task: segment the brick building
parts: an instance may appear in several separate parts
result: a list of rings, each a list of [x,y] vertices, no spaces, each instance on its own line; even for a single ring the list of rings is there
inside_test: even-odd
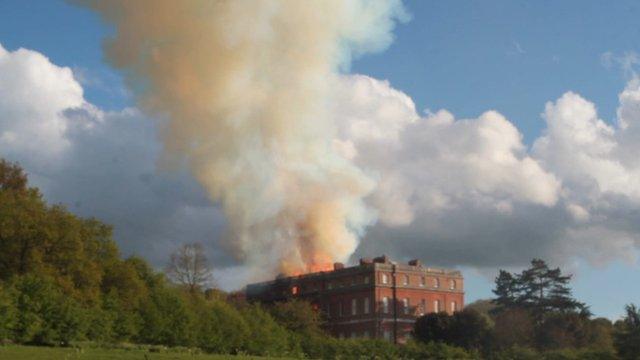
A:
[[[280,277],[272,281],[248,285],[246,291],[247,300],[268,303],[295,298],[309,300],[325,317],[327,330],[336,337],[353,337],[382,338],[399,343],[404,342],[411,333],[416,318],[425,313],[445,311],[449,313],[461,310],[464,304],[463,277],[459,271],[425,267],[417,259],[405,264],[392,263],[385,255],[374,259],[360,259],[359,266],[345,267],[340,263],[334,264],[334,270],[306,274],[288,277]]]

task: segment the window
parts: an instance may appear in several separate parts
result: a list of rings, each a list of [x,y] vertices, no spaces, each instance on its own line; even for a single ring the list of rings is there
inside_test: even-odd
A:
[[[342,317],[343,315],[342,302],[338,302],[338,317]]]
[[[363,310],[364,314],[369,314],[370,310],[370,299],[369,297],[365,297],[363,301]]]
[[[404,298],[403,301],[403,313],[405,314],[409,314],[409,300],[408,298]]]
[[[403,278],[403,285],[405,285],[405,286],[409,284],[409,277],[408,275],[404,275]]]
[[[389,298],[387,297],[383,297],[382,302],[382,312],[386,314],[387,313],[389,312]]]
[[[387,274],[383,273],[381,275],[381,283],[383,284],[387,284],[388,282],[388,278]]]
[[[355,298],[353,298],[351,302],[351,315],[357,315],[357,299]]]
[[[293,295],[297,295],[299,292],[299,287],[297,286],[293,286],[291,289],[291,294]]]
[[[439,278],[434,278],[434,288],[439,288],[440,286],[440,282]]]
[[[363,333],[363,338],[370,338],[370,335],[368,330],[365,330]]]
[[[332,288],[332,282],[327,282],[327,286],[326,284],[328,290],[331,290]]]
[[[423,315],[426,311],[426,300],[424,299],[421,300],[420,311],[420,315]]]
[[[451,304],[451,312],[456,312],[457,310],[457,305],[455,301],[452,301]]]
[[[356,285],[357,279],[355,276],[351,278],[351,286],[352,286]]]
[[[436,312],[436,313],[440,311],[440,302],[439,300],[435,300],[434,303],[434,312]]]
[[[450,279],[450,285],[449,283],[450,290],[452,290],[456,289],[456,281],[452,279],[451,281]]]
[[[422,276],[420,280],[420,286],[422,287],[426,286],[426,277]]]
[[[351,336],[349,336],[353,339],[357,338],[357,332],[353,331],[352,333],[351,331]]]
[[[365,276],[363,281],[365,285],[366,284],[369,284],[370,280],[369,276],[367,276],[369,275]]]
[[[383,332],[383,338],[388,341],[392,340],[391,339],[391,331],[387,329],[386,328]]]

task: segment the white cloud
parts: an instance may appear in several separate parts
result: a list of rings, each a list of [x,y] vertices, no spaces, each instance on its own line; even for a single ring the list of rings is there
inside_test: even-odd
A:
[[[406,224],[413,220],[415,212],[423,210],[434,211],[444,208],[462,206],[471,202],[509,213],[512,202],[522,202],[550,206],[554,205],[558,197],[559,183],[553,175],[544,171],[537,162],[528,155],[522,141],[522,136],[514,125],[496,111],[488,111],[476,119],[456,120],[452,114],[445,110],[420,118],[411,99],[403,93],[390,87],[389,83],[362,76],[352,76],[344,79],[339,114],[343,118],[340,143],[349,143],[355,154],[355,160],[364,169],[378,175],[379,185],[372,199],[381,214],[381,221],[391,225]]]
[[[157,265],[162,265],[169,251],[182,242],[201,241],[207,244],[214,262],[220,267],[231,264],[218,245],[219,233],[224,231],[225,222],[219,210],[208,201],[204,192],[186,171],[167,172],[155,168],[162,148],[157,138],[156,123],[133,109],[111,112],[102,111],[84,100],[82,87],[69,68],[57,66],[39,52],[22,49],[9,52],[0,46],[0,156],[19,163],[28,171],[32,185],[40,187],[49,202],[65,204],[73,212],[83,216],[94,216],[113,225],[117,241],[126,254],[136,253],[144,256]]]
[[[349,146],[356,162],[366,170],[378,175],[378,188],[369,200],[379,210],[381,222],[370,231],[356,254],[369,256],[379,252],[389,252],[398,257],[418,256],[437,263],[451,265],[501,266],[522,264],[535,255],[566,263],[575,258],[585,258],[595,263],[601,263],[615,258],[632,259],[638,246],[640,195],[640,168],[637,154],[640,149],[640,89],[636,80],[631,81],[620,96],[618,128],[598,118],[595,106],[575,93],[568,92],[556,101],[547,103],[543,117],[547,124],[544,134],[536,140],[531,151],[524,145],[518,129],[497,111],[488,111],[474,119],[457,119],[446,109],[419,118],[411,99],[385,82],[361,76],[343,79],[343,93],[359,95],[342,96],[341,115],[345,115],[340,142]],[[367,128],[366,123],[372,124],[368,131],[352,131],[353,128]],[[394,109],[385,113],[379,109]]]
[[[23,49],[9,52],[0,45],[0,115],[0,153],[12,156],[32,155],[42,161],[55,159],[70,145],[64,133],[70,124],[63,112],[67,109],[85,106],[82,87],[74,80],[71,69],[54,65],[43,55],[34,51]]]

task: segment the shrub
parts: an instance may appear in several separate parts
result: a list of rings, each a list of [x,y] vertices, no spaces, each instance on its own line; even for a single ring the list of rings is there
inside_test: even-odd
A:
[[[67,344],[72,340],[81,339],[86,328],[86,319],[84,310],[71,298],[66,296],[48,279],[32,275],[27,275],[13,279],[13,285],[15,292],[16,300],[15,300],[17,316],[14,329],[14,340],[25,343],[46,344]]]

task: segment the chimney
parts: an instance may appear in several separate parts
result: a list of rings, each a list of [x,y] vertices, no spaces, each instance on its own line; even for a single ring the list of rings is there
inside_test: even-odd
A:
[[[361,258],[359,262],[360,264],[360,266],[372,264],[373,262],[371,258]]]
[[[373,262],[377,263],[381,263],[385,264],[389,263],[389,259],[386,255],[382,255],[382,256],[377,257],[373,259]]]
[[[334,270],[337,270],[344,269],[344,264],[340,262],[336,262],[335,264],[334,262]]]
[[[417,259],[413,259],[408,262],[408,265],[413,266],[422,266],[422,265],[421,261]]]

